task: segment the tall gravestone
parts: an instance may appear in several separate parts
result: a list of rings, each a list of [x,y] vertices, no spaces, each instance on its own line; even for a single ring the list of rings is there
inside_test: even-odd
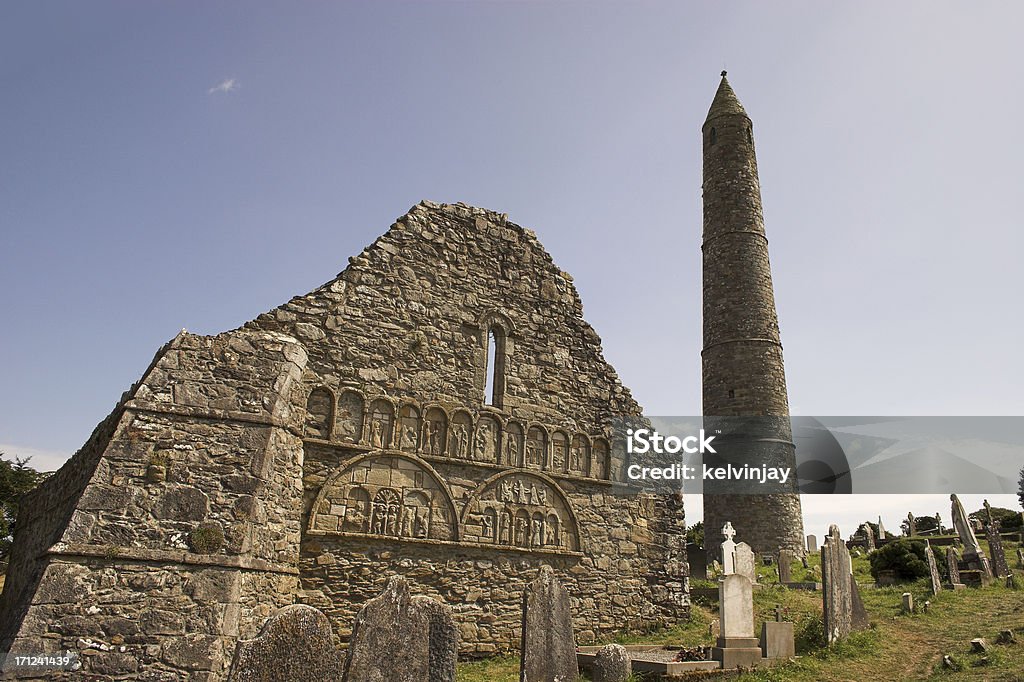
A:
[[[575,682],[578,676],[576,648],[568,593],[555,576],[551,566],[543,565],[539,575],[524,591],[521,642],[520,682]]]
[[[740,542],[736,544],[734,551],[734,573],[745,576],[752,583],[756,583],[756,566],[754,554],[750,546],[744,542]]]
[[[953,590],[963,589],[965,586],[961,581],[959,570],[959,559],[953,546],[946,547],[946,563],[950,581],[950,588]]]
[[[998,522],[994,522],[986,526],[986,536],[991,562],[992,571],[995,577],[1002,578],[1010,574],[1003,546]]]
[[[974,530],[974,524],[969,520],[961,502],[955,494],[951,494],[951,515],[953,524],[963,548],[962,561],[964,565],[961,570],[976,571],[975,576],[981,578],[976,581],[980,582],[990,579],[992,575],[991,565],[981,549]]]
[[[817,537],[812,534],[806,536],[806,548],[808,552],[814,552],[818,551],[818,546]]]
[[[778,561],[778,566],[779,582],[785,584],[792,581],[791,569],[794,558],[793,553],[785,549],[779,550]]]
[[[458,635],[450,608],[426,597],[411,597],[408,584],[404,577],[394,575],[388,581],[382,593],[365,604],[356,617],[351,636],[345,668],[344,682],[362,682],[366,680],[377,682],[420,682],[427,680],[442,682],[454,682],[454,668],[458,645]]]
[[[1016,554],[1017,552],[1017,560],[1018,568],[1024,569],[1024,548],[1018,548]]]
[[[732,540],[736,533],[732,526],[731,522],[727,521],[724,525],[721,532],[723,539],[721,543],[722,571],[723,575],[729,575],[735,573],[734,558],[736,543]]]
[[[821,549],[823,616],[826,638],[829,643],[843,639],[848,636],[852,628],[853,600],[851,589],[851,576],[850,572],[851,558],[837,526],[832,525]]]
[[[256,639],[239,641],[228,678],[229,682],[292,682],[299,679],[320,680],[324,682],[340,682],[342,678],[343,657],[335,646],[330,622],[324,614],[312,606],[297,604],[281,608],[268,619]]]
[[[939,594],[942,590],[942,585],[934,554],[929,541],[926,539],[926,557],[929,569],[931,588],[933,595]]]
[[[723,668],[730,669],[740,666],[747,667],[757,664],[761,658],[761,650],[758,639],[754,635],[754,617],[751,581],[741,574],[732,574],[724,577],[719,584],[720,635],[712,652],[713,659],[721,662]]]

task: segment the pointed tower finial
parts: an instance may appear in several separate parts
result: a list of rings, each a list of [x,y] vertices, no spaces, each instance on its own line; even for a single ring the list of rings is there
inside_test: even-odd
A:
[[[721,73],[721,77],[724,78],[727,76],[727,71],[725,70],[724,69]]]
[[[723,115],[739,114],[746,117],[746,112],[729,83],[725,77],[726,71],[722,70],[722,78],[706,118],[705,125],[713,118]]]

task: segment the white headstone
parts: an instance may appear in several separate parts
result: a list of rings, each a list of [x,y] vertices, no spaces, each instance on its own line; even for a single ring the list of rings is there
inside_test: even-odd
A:
[[[750,546],[746,542],[741,542],[736,544],[733,554],[734,558],[734,573],[745,576],[752,583],[756,582],[756,574],[754,554]]]
[[[723,542],[721,544],[723,575],[729,575],[735,573],[734,560],[734,553],[736,545],[733,539],[736,533],[730,522],[726,521],[722,529]]]
[[[721,638],[741,638],[754,636],[754,621],[752,597],[752,585],[750,581],[740,574],[726,575],[719,585],[720,633]]]
[[[814,552],[818,551],[818,544],[817,539],[815,535],[806,535],[806,548],[808,552]]]

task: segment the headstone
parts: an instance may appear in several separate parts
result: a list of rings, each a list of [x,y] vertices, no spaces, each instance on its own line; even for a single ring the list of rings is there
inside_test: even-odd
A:
[[[913,596],[911,592],[906,592],[902,594],[902,601],[901,606],[902,612],[910,614],[914,612]]]
[[[851,603],[851,629],[857,631],[867,629],[870,625],[869,617],[859,592],[859,588],[852,573],[850,577]]]
[[[861,534],[863,538],[864,546],[867,551],[874,551],[876,547],[873,531],[868,523],[864,523],[861,530]]]
[[[999,531],[999,523],[994,523],[987,526],[986,531],[987,542],[990,552],[991,566],[994,576],[999,578],[1007,576],[1009,572],[1008,566]]]
[[[418,682],[425,679],[454,682],[454,666],[458,645],[458,634],[450,608],[427,597],[411,597],[408,583],[404,577],[392,576],[381,594],[367,602],[356,616],[350,640],[344,678],[345,682],[357,682],[370,679],[381,682]]]
[[[707,553],[703,548],[695,544],[691,544],[687,546],[687,558],[689,566],[689,575],[691,579],[698,579],[702,580],[707,579]]]
[[[768,622],[763,623],[760,638],[760,647],[764,658],[771,659],[787,659],[795,656],[795,645],[794,622]]]
[[[600,649],[595,658],[591,671],[591,682],[626,682],[631,675],[632,671],[631,660],[626,650],[622,645],[614,644],[609,644]]]
[[[972,584],[977,577],[977,584],[985,584],[992,576],[991,565],[981,549],[974,531],[973,525],[968,518],[962,505],[955,494],[951,494],[951,517],[963,548],[961,571],[965,574],[975,570],[978,574],[970,573],[970,577]],[[963,574],[964,582],[968,582],[967,576]]]
[[[1024,568],[1024,548],[1019,548],[1016,550],[1017,558],[1018,568]]]
[[[823,614],[826,638],[829,643],[843,639],[854,629],[862,629],[868,626],[867,614],[860,599],[859,591],[852,575],[852,560],[837,525],[832,524],[821,550]]]
[[[779,551],[778,566],[779,582],[783,584],[792,582],[792,578],[791,571],[793,559],[793,553],[785,548]]]
[[[334,644],[332,628],[326,615],[315,608],[307,605],[296,604],[281,608],[268,618],[258,636],[251,640],[239,640],[228,678],[229,682],[287,682],[298,679],[323,680],[327,682],[339,682],[342,678],[342,656]]]
[[[942,590],[942,584],[936,562],[934,557],[934,553],[928,540],[926,540],[926,558],[929,570],[932,594],[937,596]]]
[[[721,662],[723,668],[732,669],[738,666],[749,667],[758,663],[762,657],[758,639],[754,637],[754,621],[752,591],[753,586],[750,580],[739,574],[732,574],[724,577],[719,584],[720,635],[712,652],[713,659]]]
[[[950,579],[950,588],[954,590],[961,589],[965,587],[961,581],[959,570],[959,560],[954,547],[948,546],[946,549],[946,561],[947,569]]]
[[[721,544],[723,575],[729,575],[735,573],[734,562],[734,553],[736,545],[732,538],[736,535],[731,523],[727,521],[722,528],[722,532],[723,540]]]
[[[996,644],[1014,644],[1017,642],[1015,633],[1011,630],[1002,630],[999,634],[996,639]]]
[[[812,534],[806,536],[806,548],[807,552],[814,552],[818,551],[818,544],[816,536]]]
[[[908,535],[912,537],[916,535],[915,518],[913,514],[908,512],[907,520],[908,524]]]
[[[971,648],[973,653],[985,653],[989,651],[989,646],[984,638],[976,638],[971,640]]]
[[[576,649],[568,593],[555,576],[551,566],[543,565],[537,578],[529,584],[524,592],[522,625],[520,678],[521,682],[574,682],[578,676]]]
[[[756,571],[754,554],[750,546],[744,542],[736,543],[733,554],[734,558],[734,573],[745,576],[752,583],[756,582]]]

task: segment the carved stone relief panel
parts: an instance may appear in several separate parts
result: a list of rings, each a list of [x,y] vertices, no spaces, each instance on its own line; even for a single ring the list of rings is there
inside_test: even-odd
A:
[[[306,409],[307,410],[304,434],[308,437],[326,440],[330,438],[331,432],[331,425],[333,418],[333,396],[327,389],[319,387],[313,389],[308,397]]]
[[[422,448],[423,452],[434,455],[443,455],[447,451],[448,421],[445,412],[436,406],[427,410],[425,417]]]
[[[354,391],[348,390],[342,393],[338,402],[338,411],[336,425],[338,438],[343,441],[357,444],[363,438],[364,402],[363,397]]]
[[[611,473],[610,450],[607,442],[602,438],[596,438],[593,444],[593,453],[592,476],[603,480],[610,480]]]
[[[309,523],[310,530],[328,533],[349,533],[417,539],[457,540],[456,517],[450,495],[436,474],[417,458],[401,455],[361,455],[328,479],[314,503]]]
[[[590,475],[591,462],[590,447],[588,439],[584,436],[580,434],[576,434],[573,439],[570,451],[569,469],[571,473],[587,476]]]
[[[462,410],[458,410],[453,416],[451,422],[449,438],[449,452],[450,456],[462,459],[469,459],[471,454],[472,420],[469,414]]]
[[[547,435],[544,430],[537,426],[532,426],[527,433],[525,463],[527,467],[540,469],[547,464]]]
[[[493,477],[474,492],[462,513],[463,540],[468,543],[492,544],[511,548],[574,551],[579,549],[579,532],[575,515],[566,497],[557,484],[549,477],[521,472],[508,472]]]
[[[524,434],[522,426],[514,422],[510,422],[506,425],[504,442],[502,452],[502,463],[508,466],[520,467],[524,466],[523,454],[524,438]]]
[[[552,437],[552,461],[551,470],[558,473],[563,473],[568,470],[569,456],[569,442],[568,437],[563,431],[555,431]]]
[[[406,404],[401,407],[399,415],[399,428],[397,436],[398,445],[399,449],[409,452],[416,452],[419,446],[420,430],[420,412],[416,407],[410,404]]]
[[[371,403],[368,428],[368,444],[372,447],[383,449],[391,447],[394,421],[394,408],[388,400],[378,399]]]
[[[474,439],[472,457],[475,461],[479,461],[492,463],[497,462],[501,435],[501,425],[493,416],[485,415],[478,420]]]

